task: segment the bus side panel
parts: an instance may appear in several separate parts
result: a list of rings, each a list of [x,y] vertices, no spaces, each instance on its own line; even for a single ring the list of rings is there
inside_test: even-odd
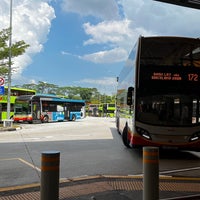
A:
[[[52,115],[52,121],[64,121],[64,112],[53,112]]]
[[[69,118],[70,121],[73,120],[73,115],[75,115],[76,119],[81,119],[82,118],[81,113],[81,112],[77,111],[79,112],[74,111],[71,111],[70,114],[70,120]]]
[[[48,116],[48,120],[53,122],[54,121],[64,121],[65,115],[64,117],[64,112],[43,112],[42,115],[44,116]]]

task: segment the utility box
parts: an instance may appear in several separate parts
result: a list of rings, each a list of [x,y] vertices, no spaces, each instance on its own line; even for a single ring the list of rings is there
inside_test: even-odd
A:
[[[5,119],[7,120],[3,120],[3,127],[12,127],[13,125],[13,120],[11,119]]]

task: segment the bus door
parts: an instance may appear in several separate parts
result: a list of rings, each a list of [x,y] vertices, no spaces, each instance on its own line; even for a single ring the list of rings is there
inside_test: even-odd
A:
[[[37,101],[33,101],[32,104],[32,116],[33,120],[41,120],[41,114],[40,103]]]
[[[68,104],[65,104],[64,107],[64,119],[69,120],[70,114],[70,112]]]

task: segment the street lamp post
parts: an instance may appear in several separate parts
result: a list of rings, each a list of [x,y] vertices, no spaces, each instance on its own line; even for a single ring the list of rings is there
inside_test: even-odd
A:
[[[10,106],[11,108],[10,104],[11,88],[11,67],[12,63],[10,62],[12,62],[11,57],[12,59],[12,0],[10,0],[10,25],[9,40],[9,59],[8,74],[8,86],[7,101],[7,119],[10,119]]]

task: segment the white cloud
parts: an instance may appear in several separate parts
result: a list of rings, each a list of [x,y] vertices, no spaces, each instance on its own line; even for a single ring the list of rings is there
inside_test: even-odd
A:
[[[124,49],[120,48],[114,48],[116,49],[112,49],[107,51],[101,51],[99,52],[86,55],[85,55],[81,57],[80,58],[84,60],[90,61],[96,63],[113,63],[122,61],[126,59],[128,55],[126,51]]]
[[[71,12],[76,13],[82,16],[94,16],[101,19],[106,20],[110,20],[119,18],[118,5],[117,5],[115,0],[80,0],[82,1],[74,0],[63,0],[62,5],[62,9],[67,12]]]
[[[128,55],[129,52],[132,47],[137,39],[139,35],[153,35],[153,33],[149,31],[149,32],[145,30],[145,29],[141,27],[133,29],[131,29],[131,26],[133,26],[134,22],[130,20],[124,19],[125,20],[117,21],[105,21],[100,23],[96,25],[92,25],[89,23],[85,23],[83,26],[85,31],[90,37],[91,38],[84,42],[84,45],[101,44],[107,44],[111,49],[106,51],[102,51],[90,54],[91,55],[85,55],[80,58],[91,61],[95,63],[110,63],[123,61],[127,59]]]
[[[96,80],[92,79],[84,79],[79,82],[85,83],[89,83],[99,85],[105,85],[103,86],[108,85],[115,85],[116,81],[116,78],[110,77],[104,77],[100,79],[94,79]]]
[[[61,54],[63,55],[67,55],[74,56],[72,54],[66,51],[61,51]]]
[[[104,62],[108,63],[113,61],[116,57],[111,57],[118,50],[129,53],[139,35],[147,36],[154,35],[176,35],[192,37],[199,37],[199,10],[163,3],[151,0],[120,0],[114,1],[102,0],[104,1],[92,0],[79,1],[69,0],[64,0],[63,3],[65,11],[72,12],[85,16],[91,15],[98,18],[101,17],[102,21],[93,25],[91,22],[84,23],[83,26],[85,32],[90,38],[82,43],[85,45],[107,45],[109,51],[102,51],[80,57],[97,63]],[[104,6],[108,9],[103,9]],[[112,16],[109,14],[112,13]],[[118,17],[121,16],[121,19]]]
[[[28,44],[30,45],[25,54],[13,59],[14,63],[13,67],[16,68],[14,78],[17,78],[26,66],[27,67],[31,62],[31,56],[37,53],[41,52],[44,43],[46,42],[48,33],[49,33],[51,25],[51,21],[55,18],[54,9],[47,4],[48,0],[19,0],[13,1],[12,18],[12,41],[13,43],[20,40],[24,40]],[[0,0],[0,9],[1,13],[0,20],[0,29],[8,28],[10,24],[10,16],[9,18],[10,5],[9,1],[5,0]]]
[[[132,31],[129,26],[130,26],[131,21],[127,20],[122,20],[120,21],[104,21],[96,25],[92,25],[89,23],[85,23],[83,26],[86,33],[87,34],[91,36],[91,39],[88,40],[84,42],[85,45],[92,44],[112,43],[114,44],[123,42],[124,41],[128,38],[131,38],[132,36]]]
[[[159,35],[176,35],[196,37],[199,35],[199,29],[198,24],[200,12],[199,10],[169,4],[155,1],[151,0],[120,0],[121,5],[122,4],[125,15],[127,19],[134,21],[134,25],[131,27],[134,32],[135,28],[142,27],[146,30],[156,33]]]
[[[94,79],[84,79],[79,82],[80,83],[88,84],[87,88],[88,87],[90,86],[88,85],[92,85],[92,86],[97,88],[99,92],[103,94],[103,93],[111,95],[116,93],[116,91],[117,83],[116,78],[112,77],[102,77],[104,78]]]

